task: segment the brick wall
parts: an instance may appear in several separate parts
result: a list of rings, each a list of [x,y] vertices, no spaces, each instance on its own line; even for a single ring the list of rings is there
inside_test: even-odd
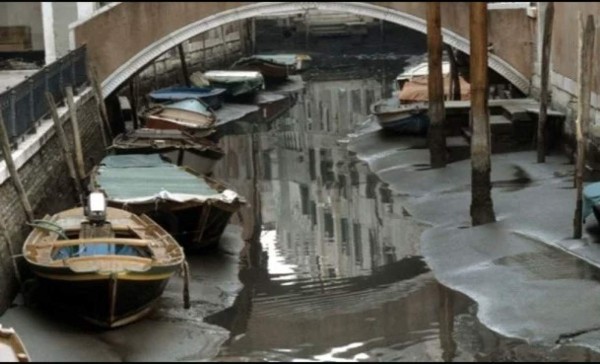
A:
[[[37,219],[74,206],[77,200],[74,188],[60,150],[61,146],[51,120],[43,120],[35,135],[30,136],[20,146],[24,149],[13,152],[18,170]],[[89,88],[80,93],[76,100],[78,120],[87,172],[104,156],[104,149],[99,126],[99,117],[95,101]],[[5,179],[0,185],[0,217],[6,225],[13,243],[13,251],[20,255],[22,245],[30,229],[25,223],[25,215],[11,179]],[[5,239],[0,236],[0,315],[5,311],[15,295],[17,288],[10,256]],[[60,107],[59,111],[65,132],[71,143],[73,134],[66,107]],[[22,273],[26,273],[26,263],[20,257],[18,260]],[[6,169],[2,162],[0,170]],[[21,157],[16,157],[18,152]]]

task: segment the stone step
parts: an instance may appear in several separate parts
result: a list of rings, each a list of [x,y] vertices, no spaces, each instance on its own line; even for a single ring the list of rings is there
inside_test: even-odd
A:
[[[468,159],[470,158],[470,144],[464,136],[447,136],[446,139],[446,147],[447,149],[449,162],[453,162]]]
[[[495,134],[512,134],[513,130],[513,124],[511,120],[507,118],[503,115],[490,115],[489,119],[492,136]]]

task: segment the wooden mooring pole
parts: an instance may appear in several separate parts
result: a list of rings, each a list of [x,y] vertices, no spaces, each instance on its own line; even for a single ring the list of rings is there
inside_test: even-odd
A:
[[[138,99],[137,76],[133,75],[129,81],[129,98],[131,110],[131,114],[133,126],[133,129],[139,129],[138,106]]]
[[[588,16],[585,25],[581,14],[579,14],[580,31],[579,36],[578,83],[579,87],[578,110],[578,115],[575,122],[577,150],[575,178],[576,194],[577,192],[575,214],[573,222],[574,224],[574,238],[578,239],[582,237],[583,224],[582,219],[582,209],[583,199],[582,195],[583,185],[583,177],[585,165],[585,150],[588,126],[589,122],[590,104],[592,81],[595,75],[593,73],[593,53],[595,33],[595,24],[593,15]]]
[[[71,86],[67,86],[65,90],[67,97],[67,102],[70,114],[70,119],[73,131],[75,154],[75,159],[77,167],[78,176],[80,181],[84,181],[86,177],[85,167],[81,142],[81,137],[79,129],[77,116],[77,112],[74,100],[73,90]]]
[[[22,206],[25,212],[28,222],[34,221],[34,216],[33,211],[28,199],[27,194],[17,171],[13,158],[7,131],[5,125],[2,114],[0,111],[0,142],[3,156],[13,183]]]
[[[5,241],[8,251],[10,255],[13,268],[15,274],[15,278],[17,279],[19,286],[22,286],[22,280],[20,272],[16,260],[19,255],[15,254],[13,250],[13,245],[11,237],[6,225],[4,221],[0,217],[0,230],[2,230],[2,235]]]
[[[440,2],[429,2],[427,5],[427,29],[428,63],[429,70],[428,83],[429,111],[430,123],[428,133],[428,141],[430,152],[430,163],[432,168],[440,168],[446,166],[446,142],[444,130],[444,121],[445,117],[444,102],[444,90],[442,70],[442,40],[441,27]]]
[[[456,59],[453,48],[446,44],[446,49],[448,56],[450,67],[450,86],[448,91],[450,100],[461,100],[461,89],[459,76],[458,67]]]
[[[104,101],[101,88],[99,83],[97,79],[96,72],[93,66],[90,66],[88,72],[88,76],[91,82],[94,94],[101,118],[101,121],[100,125],[102,134],[103,142],[105,147],[109,145],[107,138],[106,132],[108,131],[108,135],[111,139],[113,136],[112,130],[108,119],[108,115]]]
[[[178,51],[180,60],[182,74],[184,81],[184,82],[187,87],[191,87],[191,82],[190,82],[188,70],[186,62],[185,53],[183,47],[184,46],[180,43],[177,47],[178,47]]]
[[[554,14],[554,2],[547,2],[546,8],[544,12],[543,23],[542,57],[541,60],[541,80],[540,103],[540,107],[537,131],[537,163],[545,163],[546,145],[546,132],[547,110],[549,95],[549,76],[550,60],[552,37],[552,29]]]
[[[59,138],[59,142],[61,145],[61,150],[63,158],[67,165],[68,170],[78,196],[81,206],[85,206],[84,201],[84,197],[80,181],[77,177],[72,155],[71,156],[70,146],[58,114],[57,108],[52,95],[48,92],[45,93],[48,105],[51,110],[51,115],[55,125],[57,134]]]
[[[471,2],[470,7],[470,49],[471,59],[470,64],[472,135],[471,146],[472,181],[472,199],[470,211],[473,226],[494,222],[495,217],[491,195],[491,160],[490,131],[488,101],[488,51],[487,42],[488,38],[487,25],[487,2]]]

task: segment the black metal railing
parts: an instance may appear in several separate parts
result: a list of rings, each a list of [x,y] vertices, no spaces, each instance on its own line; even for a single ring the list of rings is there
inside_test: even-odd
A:
[[[36,124],[49,114],[50,110],[45,97],[46,90],[51,93],[58,104],[63,104],[65,95],[64,91],[67,86],[71,86],[75,90],[88,85],[87,64],[87,55],[85,46],[82,46],[54,62],[44,67],[34,74],[15,86],[0,93],[0,108],[12,148],[16,147],[20,138],[35,131]]]

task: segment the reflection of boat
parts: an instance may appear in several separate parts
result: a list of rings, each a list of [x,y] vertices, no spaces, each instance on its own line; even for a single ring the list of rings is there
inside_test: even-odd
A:
[[[216,119],[215,115],[208,105],[197,99],[187,99],[167,104],[155,106],[148,110],[144,116],[146,121],[145,126],[152,129],[176,129],[185,130],[193,133],[198,136],[205,136],[213,132]]]
[[[181,130],[165,130],[142,128],[118,135],[114,140],[110,149],[116,154],[148,154],[161,153],[173,163],[190,168],[193,168],[189,162],[194,161],[193,167],[198,173],[205,174],[211,173],[214,166],[224,155],[223,150],[214,142],[205,138],[201,138],[195,137]]]
[[[206,176],[200,176],[185,168],[179,167],[164,161],[156,154],[150,155],[130,154],[106,156],[92,172],[91,181],[93,188],[100,189],[106,193],[109,205],[127,209],[139,214],[146,213],[162,226],[183,245],[188,249],[216,247],[229,219],[246,202],[243,198],[222,183]]]
[[[383,100],[372,105],[371,112],[376,118],[382,128],[388,130],[393,131],[397,133],[411,135],[422,135],[426,134],[429,126],[429,119],[427,115],[428,107],[427,103],[413,103],[405,105],[400,105],[395,99],[390,100]]]
[[[398,91],[398,98],[402,103],[419,102],[428,101],[429,96],[428,93],[428,63],[424,62],[408,70],[397,76],[396,80]],[[450,67],[449,62],[442,62],[442,68],[444,95],[445,100],[449,100],[450,90]],[[470,84],[465,81],[463,77],[459,76],[459,80],[461,96],[460,100],[470,100]]]
[[[175,87],[165,88],[153,91],[147,96],[154,102],[160,102],[177,101],[185,99],[200,99],[214,110],[219,109],[222,105],[226,89],[222,88],[192,87],[183,87]]]
[[[13,328],[3,328],[0,324],[0,362],[30,362],[30,358],[24,345],[20,338]]]
[[[244,96],[247,97],[253,96],[256,92],[264,87],[264,78],[260,72],[250,71],[242,71],[224,70],[222,71],[209,71],[205,73],[197,72],[190,76],[190,80],[196,87],[209,87],[222,88],[227,89],[226,96],[236,98]]]
[[[240,59],[232,65],[232,69],[256,71],[261,73],[265,79],[273,81],[283,81],[287,79],[288,75],[296,73],[296,61],[294,56],[293,63],[288,62],[291,60],[285,58],[281,58],[258,56],[251,56],[249,57],[245,57]]]
[[[34,229],[24,243],[23,254],[35,275],[39,278],[45,291],[44,297],[51,297],[51,303],[66,309],[69,314],[74,313],[99,326],[110,328],[121,326],[137,320],[149,312],[162,293],[169,279],[180,267],[184,259],[183,250],[172,237],[146,215],[139,216],[123,210],[106,207],[103,193],[95,192],[90,195],[88,207],[71,209],[33,222]]]

